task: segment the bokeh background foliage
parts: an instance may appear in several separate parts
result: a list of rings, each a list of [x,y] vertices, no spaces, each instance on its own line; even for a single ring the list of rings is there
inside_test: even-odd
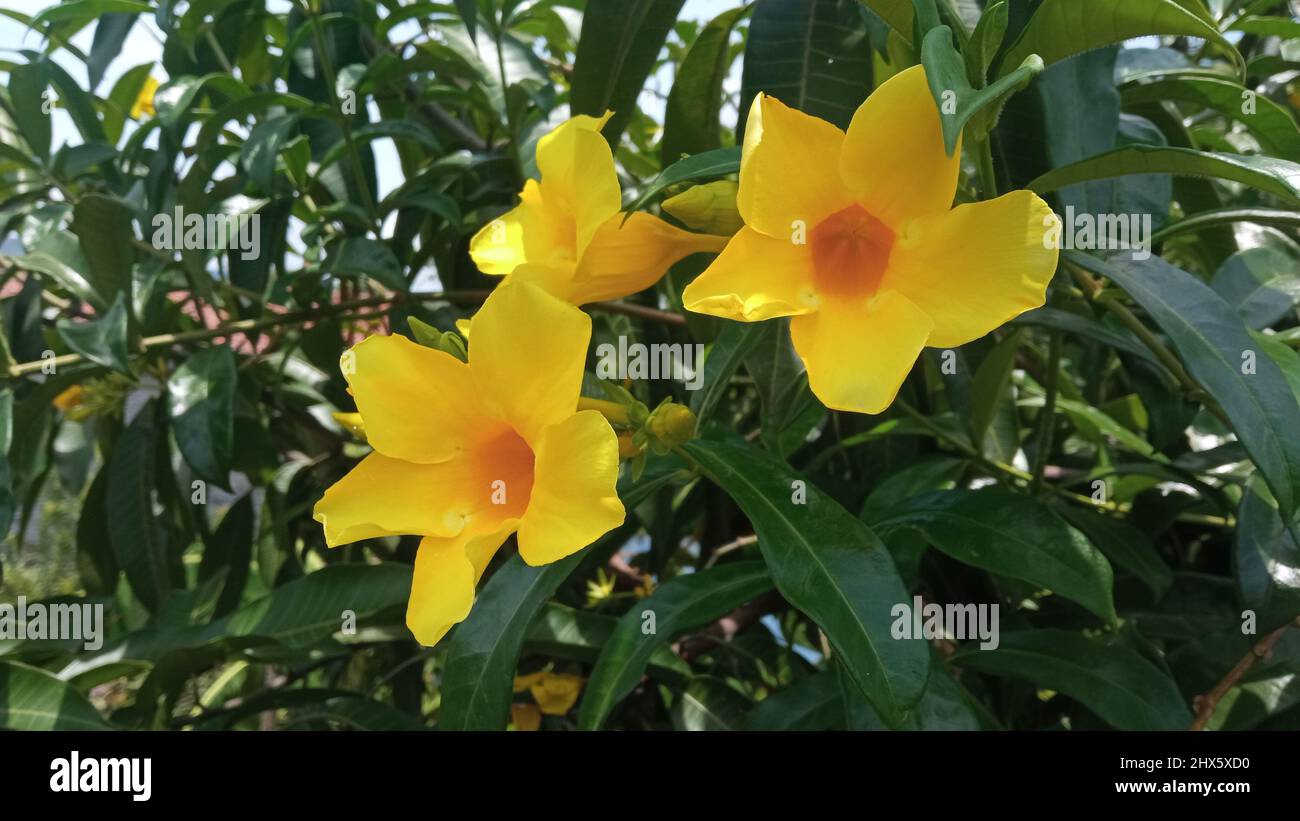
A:
[[[1300,134],[1295,123],[1300,37],[1294,5],[1278,0],[1019,0],[918,4],[896,0],[760,0],[752,4],[664,0],[460,0],[454,3],[73,0],[42,10],[0,12],[25,38],[0,55],[0,177],[5,385],[0,397],[1,600],[99,602],[108,616],[103,649],[67,642],[0,640],[0,726],[26,728],[840,728],[1295,728],[1300,722],[1300,630],[1284,630],[1299,615],[1300,347]],[[700,415],[700,439],[620,480],[629,521],[586,551],[535,569],[505,549],[488,573],[472,615],[435,649],[418,647],[402,625],[415,540],[378,539],[327,552],[311,506],[367,449],[330,413],[353,410],[336,363],[364,333],[451,329],[492,287],[466,255],[468,236],[514,203],[541,134],[572,112],[616,112],[606,127],[632,207],[650,209],[688,184],[733,176],[748,102],[760,90],[841,126],[882,79],[918,60],[956,92],[951,138],[965,126],[961,200],[1027,186],[1080,213],[1151,214],[1157,256],[1139,262],[1066,252],[1046,306],[955,352],[928,350],[882,417],[827,412],[812,396],[781,321],[745,326],[681,313],[679,293],[708,259],[685,259],[651,291],[593,310],[595,339],[708,344],[702,391],[658,381],[631,386],[651,406],[671,394]],[[1000,604],[1000,645],[892,639],[889,607],[916,594],[928,602]],[[150,241],[152,216],[176,210],[259,215],[261,253],[159,249]],[[1273,651],[1238,679],[1224,676],[1261,641]],[[123,46],[145,29],[157,37],[157,62]],[[154,78],[153,112],[131,109]],[[654,636],[641,631],[647,607],[658,616]]]

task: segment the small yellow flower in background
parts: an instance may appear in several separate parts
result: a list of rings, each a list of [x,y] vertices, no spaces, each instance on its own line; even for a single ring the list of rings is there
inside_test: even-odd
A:
[[[524,703],[511,703],[511,722],[517,731],[536,731],[540,728],[541,712],[536,704]]]
[[[588,315],[528,283],[499,285],[476,315],[468,362],[397,336],[371,336],[344,354],[341,363],[373,452],[326,492],[313,511],[330,547],[384,535],[423,535],[416,561],[406,623],[419,642],[432,646],[471,611],[476,586],[495,551],[516,531],[521,557],[532,566],[553,562],[583,548],[622,523],[626,514],[615,490],[619,466],[617,437],[607,420],[596,410],[576,411],[592,324]]]
[[[710,183],[695,185],[676,195],[665,200],[661,205],[661,209],[691,228],[708,233],[729,236],[733,235],[745,225],[737,208],[738,183],[730,180],[719,180]]]
[[[133,119],[139,119],[144,115],[155,116],[154,97],[156,92],[160,85],[157,79],[150,75],[145,80],[131,108],[129,116]]]
[[[638,599],[643,599],[649,596],[653,593],[657,586],[652,576],[646,574],[641,577],[641,583],[635,588],[634,593]]]
[[[757,95],[746,123],[737,205],[746,224],[711,265],[684,290],[683,303],[688,310],[746,322],[791,316],[792,343],[807,367],[811,389],[826,407],[877,414],[888,407],[924,346],[951,348],[977,339],[1023,312],[1042,305],[1057,262],[1057,250],[1043,246],[1050,207],[1030,191],[1016,191],[988,201],[952,207],[960,170],[960,150],[946,155],[937,109],[921,66],[915,66],[885,81],[857,110],[846,133],[830,123],[792,109],[763,94]]]
[[[531,281],[559,298],[576,305],[622,297],[654,285],[671,265],[695,252],[719,252],[727,242],[726,237],[689,233],[645,212],[622,214],[622,195],[610,146],[599,131],[611,114],[602,117],[578,116],[567,120],[537,143],[537,163],[542,181],[526,181],[516,208],[483,227],[470,243],[470,254],[479,269],[487,274],[507,277],[507,281]]]
[[[101,377],[89,379],[83,383],[72,385],[57,395],[50,403],[68,418],[76,423],[98,415],[120,419],[127,395],[134,389],[134,381],[124,374],[114,372]]]
[[[529,691],[542,714],[560,716],[567,714],[575,705],[585,683],[586,679],[576,675],[543,671],[523,676],[516,676],[514,683],[514,693]]]
[[[586,607],[590,609],[609,599],[613,595],[616,581],[614,577],[606,572],[603,568],[598,568],[595,580],[588,580],[586,584]]]
[[[57,395],[52,401],[52,405],[59,410],[66,413],[81,405],[83,400],[84,390],[80,384],[76,384],[66,389]]]

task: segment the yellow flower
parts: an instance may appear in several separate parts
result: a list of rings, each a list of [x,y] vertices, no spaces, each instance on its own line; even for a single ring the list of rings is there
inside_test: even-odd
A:
[[[537,731],[540,727],[541,713],[537,705],[525,703],[511,703],[511,722],[517,731]]]
[[[687,309],[744,322],[791,316],[792,343],[806,365],[812,390],[827,407],[876,414],[888,407],[924,346],[951,348],[978,338],[1025,311],[1041,305],[1057,262],[1057,250],[1043,246],[1051,209],[1031,191],[1016,191],[992,200],[952,207],[960,169],[960,150],[949,157],[944,150],[939,115],[920,65],[899,73],[882,84],[855,113],[847,132],[760,93],[753,104],[745,133],[737,204],[746,224],[711,266],[684,290],[683,301]]]
[[[52,400],[52,405],[59,410],[66,413],[81,405],[83,400],[84,390],[80,384],[76,384],[71,386],[60,393]]]
[[[586,584],[586,607],[590,609],[611,597],[614,593],[615,579],[612,575],[607,574],[603,568],[598,568],[595,580],[588,580]]]
[[[691,228],[715,234],[733,235],[743,227],[744,223],[737,209],[736,202],[738,183],[730,180],[720,180],[693,186],[663,202],[660,208]]]
[[[652,215],[641,212],[621,214],[622,196],[611,149],[600,132],[610,113],[602,117],[579,116],[569,119],[537,143],[537,164],[542,179],[525,182],[518,207],[483,227],[471,242],[470,255],[485,274],[507,276],[507,280],[533,282],[559,298],[576,305],[621,297],[651,287],[672,264],[695,252],[720,252],[728,239],[683,231]]]
[[[640,584],[635,588],[634,593],[638,599],[642,599],[646,598],[652,594],[657,586],[652,576],[647,574],[642,577]]]
[[[135,119],[140,119],[142,115],[155,115],[154,99],[155,93],[159,87],[159,81],[150,74],[145,80],[130,111],[130,118]]]
[[[600,412],[576,411],[592,324],[588,316],[528,283],[498,286],[476,316],[468,362],[397,336],[371,336],[343,355],[342,365],[374,452],[326,492],[313,511],[330,547],[387,535],[423,535],[416,561],[406,623],[419,642],[432,646],[471,611],[475,588],[491,558],[511,533],[517,533],[520,556],[532,566],[553,562],[583,548],[624,521],[625,511],[617,495],[618,445],[614,431]]]
[[[516,677],[514,683],[515,693],[528,689],[541,712],[546,715],[562,716],[568,713],[576,702],[585,683],[585,678],[574,675],[544,671],[524,676]]]

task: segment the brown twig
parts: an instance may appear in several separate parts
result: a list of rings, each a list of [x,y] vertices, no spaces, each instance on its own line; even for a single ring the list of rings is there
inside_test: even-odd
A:
[[[1291,626],[1300,626],[1300,617],[1268,634],[1253,647],[1228,673],[1212,690],[1194,700],[1196,715],[1190,730],[1202,730],[1215,711],[1219,702],[1257,662],[1268,657],[1273,647]]]
[[[139,341],[139,352],[175,344],[208,340],[318,319],[349,311],[409,300],[418,302],[439,301],[467,304],[481,303],[490,292],[485,290],[464,290],[383,295],[324,305],[314,308],[271,315],[257,319],[235,321],[214,327],[147,337]],[[588,305],[588,309],[622,314],[672,325],[685,325],[684,316],[631,303],[619,302],[597,302]],[[76,353],[52,358],[12,364],[4,375],[11,379],[20,378],[41,371],[51,365],[58,367],[79,363],[85,359]]]

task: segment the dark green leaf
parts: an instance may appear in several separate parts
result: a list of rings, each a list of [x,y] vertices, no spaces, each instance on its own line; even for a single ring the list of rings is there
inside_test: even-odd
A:
[[[586,729],[599,729],[615,705],[630,693],[639,681],[654,650],[690,629],[712,622],[771,588],[772,582],[762,562],[736,562],[681,576],[663,583],[651,595],[624,615],[614,633],[606,643],[588,681],[580,708],[579,727]]]
[[[1055,593],[1078,603],[1109,624],[1117,621],[1112,598],[1113,578],[1110,566],[1082,534],[1070,527],[1048,508],[1031,497],[992,487],[973,491],[959,489],[929,493],[910,500],[902,511],[876,524],[883,534],[898,528],[912,528],[925,533],[935,547],[958,561],[1051,590]]]
[[[1255,374],[1243,374],[1243,356],[1257,348],[1234,309],[1199,279],[1155,257],[1145,261],[1115,259],[1105,262],[1074,252],[1067,252],[1070,261],[1114,281],[1145,309],[1170,338],[1191,375],[1219,402],[1241,441],[1268,482],[1286,518],[1293,518],[1300,504],[1300,438],[1294,435],[1295,420],[1300,417],[1300,407],[1280,368],[1267,356],[1257,357]]]
[[[0,728],[11,730],[52,730],[67,731],[106,730],[111,728],[85,697],[70,685],[46,671],[15,662],[0,662]]]
[[[107,313],[97,319],[76,321],[60,318],[56,324],[59,333],[69,348],[93,362],[123,373],[130,374],[128,343],[128,322],[126,304],[123,294],[119,292],[113,302],[112,307]]]
[[[198,350],[179,366],[168,381],[169,411],[178,448],[186,461],[199,477],[227,489],[233,448],[233,405],[237,379],[235,357],[229,346],[218,346]]]
[[[1125,647],[1105,644],[1068,631],[1042,628],[1038,629],[1003,633],[998,649],[960,651],[949,661],[955,666],[977,672],[1028,679],[1038,687],[1058,691],[1078,701],[1115,728],[1123,730],[1185,730],[1193,720],[1183,697],[1172,680],[1140,655]]]
[[[821,626],[836,654],[848,668],[856,685],[889,723],[895,725],[922,694],[929,669],[929,653],[923,642],[893,640],[891,608],[909,599],[886,548],[869,528],[781,462],[753,448],[697,440],[684,448],[710,478],[732,496],[754,526],[760,549],[781,595]],[[806,494],[806,503],[799,503],[800,491]]]

